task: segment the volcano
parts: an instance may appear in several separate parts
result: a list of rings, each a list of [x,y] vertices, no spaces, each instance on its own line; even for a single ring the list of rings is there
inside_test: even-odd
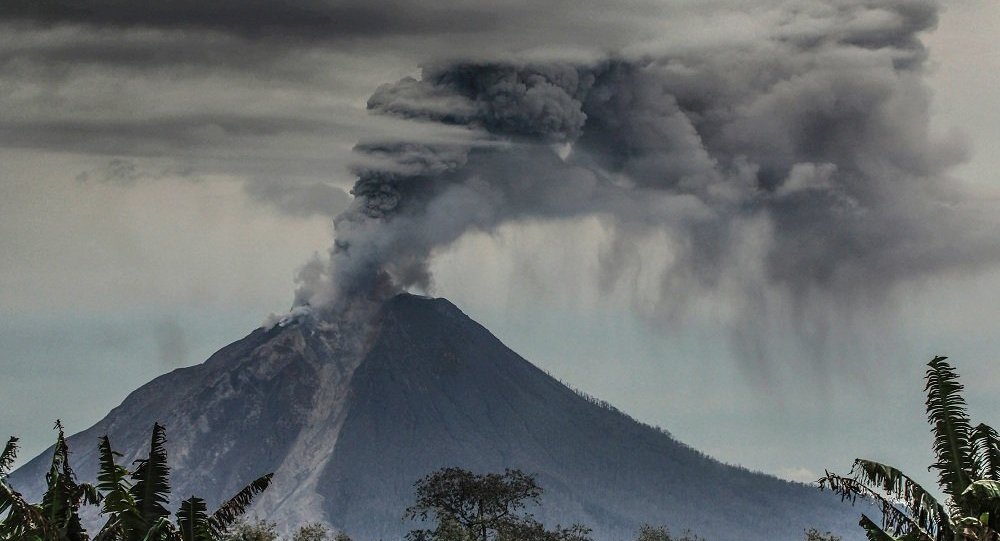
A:
[[[108,433],[115,449],[131,452],[129,462],[146,448],[153,421],[166,425],[174,501],[195,494],[217,503],[263,473],[275,472],[274,482],[249,513],[289,528],[319,519],[359,540],[396,539],[415,526],[400,519],[405,508],[413,502],[413,483],[436,469],[453,465],[481,473],[513,468],[536,474],[544,493],[534,516],[548,525],[578,523],[593,528],[595,540],[631,539],[641,524],[667,525],[675,533],[687,528],[711,541],[801,540],[804,528],[826,529],[857,540],[857,510],[816,489],[721,463],[602,403],[580,395],[517,355],[447,300],[399,294],[382,305],[364,336],[347,336],[343,329],[302,320],[260,329],[222,349],[200,365],[174,370],[137,389],[96,425],[69,438],[73,463],[81,481],[96,478],[98,436]],[[52,450],[38,456],[10,475],[10,483],[30,497],[39,497]]]

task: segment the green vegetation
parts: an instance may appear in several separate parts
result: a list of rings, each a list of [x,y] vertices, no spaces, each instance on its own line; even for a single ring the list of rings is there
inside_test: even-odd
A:
[[[57,422],[58,435],[50,469],[46,476],[46,490],[40,503],[28,503],[7,481],[7,475],[16,455],[18,438],[10,438],[0,457],[0,541],[89,541],[90,537],[82,525],[79,512],[83,505],[99,505],[101,514],[107,517],[105,524],[94,537],[94,541],[216,541],[222,539],[226,529],[242,515],[255,497],[269,486],[272,475],[268,474],[247,485],[212,514],[208,514],[206,502],[197,496],[182,501],[173,521],[165,507],[170,491],[164,427],[154,423],[148,456],[137,461],[133,472],[115,462],[121,454],[113,451],[107,435],[99,439],[99,471],[96,485],[78,483],[69,462],[69,452],[62,426]]]
[[[248,523],[240,519],[255,497],[270,485],[271,473],[252,482],[210,515],[204,500],[195,496],[181,502],[172,519],[166,508],[170,491],[164,426],[154,424],[148,454],[130,471],[115,461],[124,455],[113,450],[107,435],[99,439],[99,468],[96,484],[78,483],[69,462],[69,451],[62,427],[57,421],[58,435],[41,503],[28,503],[9,483],[7,477],[17,451],[17,438],[11,438],[0,454],[0,541],[179,541],[352,541],[343,531],[335,534],[323,523],[311,523],[300,526],[291,536],[281,537],[276,522],[260,519]],[[533,476],[514,469],[480,475],[458,468],[443,468],[416,482],[416,502],[405,511],[404,518],[432,523],[430,528],[412,530],[407,536],[408,541],[590,541],[591,529],[578,525],[548,529],[527,512],[529,505],[538,505],[543,491]],[[665,526],[646,525],[641,526],[634,541],[707,541],[687,530],[675,538]],[[98,506],[106,522],[92,539],[82,525],[80,510],[84,505]],[[975,456],[988,458],[983,467],[997,472],[996,433],[988,430],[990,448],[974,438]],[[808,530],[805,541],[840,541],[840,537]],[[999,541],[984,536],[981,541]]]
[[[293,536],[291,541],[326,541],[329,537],[329,531],[322,523],[310,523],[300,527]]]
[[[968,415],[957,373],[946,361],[946,357],[936,357],[929,363],[926,375],[926,413],[932,428],[935,463],[929,467],[937,471],[940,489],[947,497],[946,505],[942,505],[920,485],[896,468],[870,460],[856,459],[849,476],[842,476],[829,472],[819,481],[822,488],[828,488],[853,502],[858,498],[871,500],[882,510],[881,526],[862,513],[860,524],[871,541],[1000,541],[1000,438],[994,429],[984,424],[973,427]]]
[[[829,532],[822,533],[813,527],[805,532],[805,541],[842,541],[842,538]]]
[[[673,537],[670,533],[669,529],[664,526],[652,526],[648,524],[644,524],[639,529],[636,541],[706,541],[705,539],[694,534],[688,530],[685,530],[680,537]]]
[[[57,422],[58,435],[41,504],[28,503],[6,480],[17,451],[17,438],[10,438],[0,456],[0,541],[91,541],[79,518],[82,505],[100,506],[100,513],[108,518],[92,541],[352,541],[344,532],[334,533],[322,523],[303,524],[289,537],[280,537],[277,523],[263,519],[246,522],[241,518],[255,496],[270,486],[271,473],[255,480],[209,516],[204,500],[195,496],[182,502],[172,521],[165,507],[170,491],[164,426],[154,424],[149,451],[132,472],[115,462],[123,454],[113,451],[107,435],[99,439],[99,471],[96,485],[78,483],[69,462],[69,452],[62,426]],[[580,525],[547,529],[525,510],[531,504],[539,504],[543,491],[533,476],[514,469],[480,475],[458,468],[443,468],[416,482],[416,502],[405,511],[405,519],[433,522],[433,528],[412,530],[407,536],[408,541],[590,541],[590,529]],[[640,527],[635,541],[707,541],[687,530],[675,538],[665,526],[646,525]],[[840,541],[839,537],[812,530],[806,532],[806,541]]]
[[[425,477],[415,484],[417,499],[415,504],[406,510],[404,518],[425,521],[430,518],[435,524],[433,528],[412,530],[406,537],[411,541],[589,541],[590,529],[579,525],[548,530],[524,510],[529,503],[539,504],[542,491],[533,477],[518,470],[507,469],[503,474],[494,473],[478,475],[459,468],[444,468]]]
[[[254,522],[250,523],[239,521],[232,526],[224,537],[222,541],[276,541],[280,538],[277,529],[277,523],[261,519],[258,519]],[[331,539],[331,531],[324,525],[320,523],[309,523],[298,528],[288,541],[327,541]],[[332,541],[351,541],[350,537],[340,531],[332,537]]]
[[[262,519],[258,519],[254,522],[250,523],[240,520],[231,526],[223,541],[276,541],[279,537],[277,530],[277,525],[275,522]]]

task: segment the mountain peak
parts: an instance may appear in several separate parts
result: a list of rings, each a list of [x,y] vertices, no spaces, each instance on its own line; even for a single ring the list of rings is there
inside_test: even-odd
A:
[[[467,317],[455,304],[444,298],[427,296],[410,293],[400,293],[385,301],[381,308],[382,312],[409,317],[422,315],[426,316],[441,315],[449,317],[461,316]]]
[[[457,466],[481,473],[514,467],[536,475],[546,494],[535,515],[544,522],[567,524],[577,522],[593,528],[597,540],[630,538],[641,523],[665,524],[675,531],[688,528],[712,541],[800,539],[804,529],[812,527],[849,534],[853,531],[857,512],[815,489],[724,465],[617,411],[585,399],[516,354],[447,299],[402,294],[385,301],[363,337],[352,336],[341,327],[278,326],[259,329],[216,353],[205,363],[166,374],[141,387],[93,427],[70,438],[76,471],[84,482],[96,477],[96,440],[105,433],[130,461],[142,450],[154,420],[166,425],[175,496],[197,494],[218,501],[262,473],[275,472],[274,483],[255,504],[252,512],[289,528],[319,519],[359,540],[400,538],[408,527],[399,518],[413,500],[413,482],[441,467]],[[48,458],[44,453],[11,475],[11,482],[28,496],[40,495]],[[343,346],[363,342],[362,349]]]

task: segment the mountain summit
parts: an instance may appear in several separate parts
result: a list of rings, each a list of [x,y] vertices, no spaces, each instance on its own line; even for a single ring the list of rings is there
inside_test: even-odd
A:
[[[74,466],[82,481],[96,477],[98,436],[108,433],[115,448],[138,454],[147,446],[149,430],[155,420],[166,426],[175,499],[197,494],[218,502],[260,474],[275,471],[274,485],[255,503],[252,514],[291,526],[320,519],[360,540],[396,539],[412,526],[399,518],[413,499],[413,482],[440,467],[456,466],[479,472],[517,468],[536,475],[545,492],[535,516],[547,524],[578,522],[593,528],[595,540],[630,539],[642,523],[665,524],[675,532],[688,528],[712,541],[800,540],[810,526],[856,538],[857,510],[814,488],[720,463],[615,410],[579,395],[519,356],[447,300],[399,294],[382,305],[365,336],[349,336],[340,328],[302,322],[260,329],[215,353],[203,364],[172,371],[137,389],[96,425],[70,438]],[[46,451],[10,475],[11,483],[29,496],[39,496],[50,454]]]

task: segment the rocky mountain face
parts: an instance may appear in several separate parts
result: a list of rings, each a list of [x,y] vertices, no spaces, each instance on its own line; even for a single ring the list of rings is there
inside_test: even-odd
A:
[[[82,481],[96,477],[98,436],[108,433],[115,448],[138,456],[147,447],[153,421],[166,425],[175,501],[196,494],[218,503],[262,473],[275,472],[274,484],[255,504],[251,513],[289,527],[319,519],[361,541],[398,538],[415,525],[401,520],[403,510],[413,502],[413,482],[440,467],[457,466],[479,472],[516,468],[535,474],[545,492],[534,516],[549,525],[579,523],[592,527],[597,540],[630,539],[642,523],[663,524],[676,532],[688,528],[711,541],[801,540],[806,527],[833,531],[858,540],[857,510],[814,488],[722,464],[617,411],[581,396],[517,355],[448,301],[400,294],[383,305],[365,337],[349,336],[344,330],[301,321],[259,330],[217,352],[201,365],[175,370],[141,387],[94,426],[69,438],[74,467]],[[12,474],[9,481],[28,496],[39,496],[49,458],[47,451]]]

